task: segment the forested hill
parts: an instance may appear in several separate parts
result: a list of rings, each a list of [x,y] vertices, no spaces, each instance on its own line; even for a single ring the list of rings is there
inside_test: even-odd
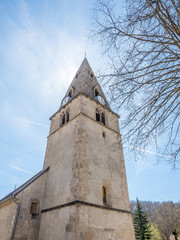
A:
[[[149,218],[150,217],[151,217],[156,209],[157,209],[161,206],[165,206],[164,207],[168,204],[170,204],[170,203],[179,208],[180,208],[180,202],[176,203],[170,202],[171,201],[167,202],[160,202],[156,201],[158,202],[154,201],[156,202],[150,201],[140,201],[141,204],[143,208],[143,210]],[[130,205],[131,203],[131,210],[133,213],[136,203],[136,201],[132,200],[131,199]]]
[[[154,213],[157,208],[158,210],[158,207],[163,203],[159,202],[145,201],[140,201],[141,204],[143,208],[143,210],[149,218],[150,217],[154,214]],[[131,211],[133,212],[135,208],[136,204],[136,201],[132,200],[131,199],[130,205],[131,203]]]
[[[158,229],[159,233],[160,233],[163,240],[165,239],[169,239],[169,236],[172,235],[172,232],[175,231],[178,233],[178,237],[180,234],[180,201],[179,203],[167,202],[158,202],[144,201],[140,201],[140,203],[143,208],[143,210],[146,214],[149,220],[149,222],[154,228]],[[133,213],[136,206],[136,201],[131,201],[131,210]]]

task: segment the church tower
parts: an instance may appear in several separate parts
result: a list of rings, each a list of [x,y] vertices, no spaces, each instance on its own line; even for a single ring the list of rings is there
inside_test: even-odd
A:
[[[112,111],[102,90],[86,58],[83,61],[61,103],[59,110],[50,118],[51,122],[50,132],[48,138],[47,146],[44,165],[44,169],[50,168],[46,174],[44,200],[42,204],[40,229],[39,236],[39,240],[135,240],[134,232],[129,200],[128,193],[121,137],[118,121],[119,116]]]

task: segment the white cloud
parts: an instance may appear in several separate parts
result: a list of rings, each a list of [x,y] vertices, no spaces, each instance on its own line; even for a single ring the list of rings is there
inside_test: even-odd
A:
[[[44,124],[37,122],[32,121],[25,119],[28,123],[39,126],[44,127],[49,127],[49,125]]]
[[[169,201],[169,198],[167,196],[160,194],[160,197],[165,201]]]
[[[19,23],[11,22],[9,31],[8,32],[8,48],[4,49],[4,53],[8,62],[14,69],[20,73],[22,79],[15,79],[15,73],[12,81],[16,81],[23,91],[30,91],[34,95],[39,96],[39,100],[43,102],[46,105],[52,105],[59,95],[61,99],[67,89],[80,64],[83,59],[85,50],[85,40],[80,35],[79,37],[71,35],[67,30],[58,27],[49,23],[48,28],[52,29],[50,34],[42,26],[37,24],[29,13],[28,4],[21,0],[21,26]]]
[[[172,158],[173,159],[173,157],[171,157],[171,156],[158,153],[143,149],[136,147],[130,146],[132,145],[123,144],[123,146],[133,149],[147,153],[162,157],[168,158]]]
[[[138,159],[140,160],[136,161],[136,170],[135,170],[137,175],[138,175],[143,172],[147,170],[149,170],[153,168],[153,167],[152,163],[148,162],[149,161],[145,161]]]
[[[24,169],[18,167],[14,165],[10,165],[10,167],[19,171],[30,174],[32,175],[33,173]]]

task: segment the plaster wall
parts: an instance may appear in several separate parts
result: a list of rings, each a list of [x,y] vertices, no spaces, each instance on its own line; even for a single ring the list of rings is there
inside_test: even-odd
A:
[[[48,140],[44,168],[51,166],[47,174],[45,196],[43,205],[43,209],[47,209],[78,200],[109,207],[130,211],[130,207],[127,186],[122,146],[121,141],[121,136],[119,132],[118,117],[109,110],[99,106],[99,104],[83,95],[74,99],[61,110],[65,112],[66,108],[70,111],[70,121],[60,127],[60,116],[61,112],[56,114],[52,119],[50,134]],[[101,239],[111,235],[113,239],[134,240],[134,235],[131,214],[84,206],[78,206],[79,211],[75,211],[76,206],[67,206],[64,208],[56,209],[42,213],[40,232],[40,239],[67,239],[71,240],[80,239],[82,240]],[[96,121],[95,115],[95,111],[97,107],[106,114],[106,126]],[[103,198],[102,187],[105,186],[107,191],[107,203],[103,203]],[[72,218],[72,208],[74,213]],[[73,217],[75,219],[72,224]],[[126,226],[128,230],[125,232]]]
[[[45,175],[48,173],[45,173],[42,175],[32,183],[15,197],[19,199],[20,207],[20,211],[16,228],[14,240],[38,240],[40,223],[41,217],[42,200],[44,196],[45,184]],[[30,214],[31,202],[37,202],[38,204],[38,213],[39,214],[35,215]]]
[[[101,240],[99,239],[108,240],[135,240],[133,227],[132,220],[132,215],[128,213],[124,213],[92,207],[87,206],[77,205],[78,206],[64,207],[66,208],[56,209],[48,212],[42,213],[43,215],[40,231],[39,240],[76,240]]]
[[[100,209],[92,207],[84,206],[79,206],[78,209],[79,222],[77,227],[78,231],[77,240],[101,240],[99,239],[108,240],[135,240],[134,233],[134,231],[132,221],[132,215],[127,213],[115,212],[110,210]]]
[[[0,239],[3,240],[9,240],[11,236],[11,234],[13,227],[14,222],[17,208],[16,204],[10,200],[11,201],[9,201],[5,203],[0,205]]]
[[[123,153],[120,134],[113,131],[98,122],[89,120],[85,115],[81,115],[81,148],[79,164],[79,200],[85,201],[101,205],[103,204],[103,194],[102,189],[103,185],[106,189],[107,199],[107,204],[115,208],[118,208],[130,211],[130,207],[129,200],[126,177],[124,162]]]
[[[88,98],[81,94],[65,107],[70,110],[70,121],[64,125],[60,127],[60,116],[61,112],[55,115],[52,120],[50,134],[48,141],[44,168],[50,165],[51,168],[48,174],[46,193],[47,193],[44,206],[45,208],[61,204],[78,199],[84,201],[92,202],[98,204],[102,204],[102,186],[105,186],[107,190],[107,203],[112,207],[130,210],[128,193],[122,146],[117,115],[99,105],[97,102]],[[96,121],[95,114],[96,108],[100,109],[100,111],[104,112],[106,119],[106,126]]]
[[[79,125],[80,125],[79,121],[79,117],[77,117],[60,128],[53,134],[49,136],[47,146],[44,169],[45,167],[50,166],[47,176],[46,183],[46,189],[44,202],[43,207],[44,209],[67,203],[76,199],[77,199],[77,195],[78,191],[77,189],[78,183],[78,172],[77,159],[79,159],[79,138],[80,132]]]
[[[42,213],[43,217],[42,218],[40,230],[39,240],[76,240],[76,229],[78,217],[77,212],[77,207],[75,206],[70,206],[72,207],[67,207],[47,212]]]

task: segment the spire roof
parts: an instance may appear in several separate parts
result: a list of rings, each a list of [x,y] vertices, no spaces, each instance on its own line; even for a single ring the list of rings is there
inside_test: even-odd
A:
[[[83,93],[90,97],[94,99],[95,97],[95,88],[98,92],[98,95],[102,96],[104,98],[105,102],[105,106],[110,109],[110,107],[102,90],[92,69],[86,57],[85,57],[81,65],[75,75],[67,91],[65,97],[66,95],[67,97],[72,89],[72,98],[79,94],[79,93]]]

